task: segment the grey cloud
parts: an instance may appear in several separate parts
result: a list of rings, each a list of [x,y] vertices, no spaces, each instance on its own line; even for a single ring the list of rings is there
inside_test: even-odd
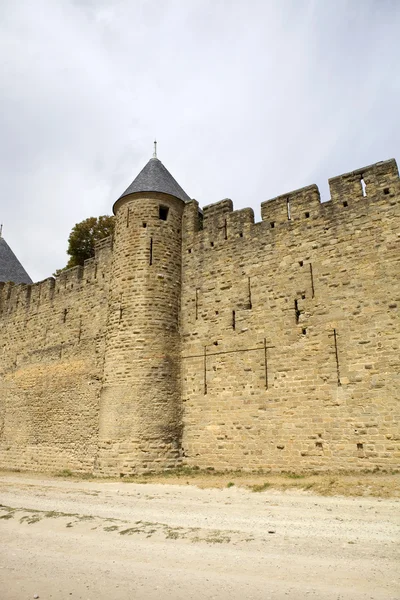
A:
[[[110,213],[112,204],[151,157],[154,135],[159,141],[159,156],[183,188],[203,205],[229,196],[237,207],[252,206],[258,215],[261,201],[312,182],[319,184],[324,200],[328,198],[327,178],[379,160],[399,156],[400,136],[396,118],[400,99],[399,46],[400,4],[388,0],[264,1],[157,0],[147,1],[22,0],[18,2],[4,1],[0,8],[0,174],[2,185],[0,220],[5,223],[4,236],[33,279],[42,279],[66,263],[65,250],[70,227],[87,216]]]

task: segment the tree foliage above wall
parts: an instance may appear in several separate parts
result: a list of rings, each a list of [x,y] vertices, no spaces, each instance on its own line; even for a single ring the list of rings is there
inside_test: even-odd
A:
[[[67,253],[70,257],[66,266],[62,269],[58,269],[54,274],[56,276],[65,270],[79,265],[83,266],[85,260],[89,259],[95,255],[95,243],[100,240],[110,236],[114,231],[114,216],[103,215],[99,217],[90,217],[75,225],[72,230],[69,236]]]

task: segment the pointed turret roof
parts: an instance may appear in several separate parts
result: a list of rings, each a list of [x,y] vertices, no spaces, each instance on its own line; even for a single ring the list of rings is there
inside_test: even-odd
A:
[[[152,157],[142,170],[125,191],[119,198],[138,192],[159,192],[171,195],[185,202],[190,201],[190,198],[177,182],[158,158]]]
[[[4,238],[0,237],[0,282],[8,282],[10,281],[20,285],[22,283],[29,284],[33,282],[7,243]]]

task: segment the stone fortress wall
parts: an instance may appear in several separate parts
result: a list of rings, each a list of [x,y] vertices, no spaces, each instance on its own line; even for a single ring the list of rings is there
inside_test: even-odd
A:
[[[205,208],[203,230],[199,226],[196,203],[186,205],[184,232],[181,330],[182,340],[182,370],[184,418],[183,452],[188,464],[202,467],[292,469],[400,467],[400,352],[399,348],[400,264],[400,185],[395,161],[387,161],[330,180],[331,200],[321,204],[318,188],[314,185],[281,196],[261,204],[262,222],[255,224],[251,208],[232,212],[232,202],[227,200]]]
[[[165,194],[129,195],[118,207],[114,250],[106,239],[97,248],[95,259],[58,277],[30,286],[2,285],[0,305],[0,467],[44,470],[69,469],[107,475],[119,475],[186,464],[198,467],[291,470],[399,468],[400,458],[400,277],[400,183],[396,163],[392,159],[330,180],[331,200],[322,204],[315,185],[261,203],[262,222],[255,223],[252,209],[233,211],[230,199],[204,208],[202,220],[195,200],[186,204]],[[168,210],[167,219],[160,218],[159,207]]]
[[[78,471],[92,471],[97,453],[99,422],[99,399],[102,382],[111,256],[111,238],[97,244],[95,258],[87,260],[84,267],[76,267],[63,273],[55,280],[51,278],[33,285],[3,285],[1,290],[0,316],[0,468],[55,471],[66,468]]]

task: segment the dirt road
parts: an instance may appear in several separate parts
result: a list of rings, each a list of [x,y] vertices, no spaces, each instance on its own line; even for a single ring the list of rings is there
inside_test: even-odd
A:
[[[190,485],[139,484],[37,477],[20,474],[2,474],[0,482],[0,600],[27,600],[37,595],[41,599],[123,600],[166,599],[293,600],[316,598],[326,600],[400,600],[400,501],[396,499],[321,497],[304,492],[276,492],[269,490],[257,493],[234,487],[227,489],[199,489]]]

